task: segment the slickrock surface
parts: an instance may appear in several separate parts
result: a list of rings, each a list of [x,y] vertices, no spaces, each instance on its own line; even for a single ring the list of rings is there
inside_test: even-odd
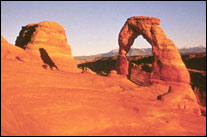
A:
[[[13,60],[24,61],[29,59],[29,55],[22,49],[18,47],[7,42],[7,39],[6,41],[2,35],[1,36],[1,64],[5,62],[6,59]]]
[[[76,63],[71,53],[71,49],[67,42],[67,40],[64,28],[59,24],[55,22],[48,21],[44,21],[36,24],[30,24],[22,27],[22,29],[19,34],[19,35],[16,40],[16,45],[24,49],[32,54],[36,55],[40,57],[44,63],[49,65],[52,70],[54,66],[56,68],[59,70],[63,70],[65,71],[76,72],[78,71]]]
[[[149,85],[150,83],[150,73],[149,73],[145,71],[143,71],[141,67],[135,64],[132,64],[131,67],[130,73],[130,77],[129,79],[137,84],[144,85]]]
[[[157,100],[157,96],[163,94],[168,91],[168,86],[165,84],[154,84],[150,86],[139,86],[129,81],[128,79],[119,77],[105,77],[92,74],[75,73],[56,71],[47,71],[32,62],[24,62],[9,60],[7,60],[2,66],[1,79],[1,136],[16,135],[34,136],[37,135],[59,136],[63,135],[67,136],[72,135],[131,135],[156,136],[163,135],[183,135],[187,136],[206,135],[206,117],[198,115],[192,112],[166,105],[167,103]]]

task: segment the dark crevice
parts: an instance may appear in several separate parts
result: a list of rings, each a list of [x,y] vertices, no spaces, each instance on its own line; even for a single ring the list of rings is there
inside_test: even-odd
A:
[[[165,95],[170,93],[171,91],[171,86],[169,86],[168,91],[165,93],[161,95],[157,96],[158,101],[159,100],[162,100],[162,97],[165,96]]]

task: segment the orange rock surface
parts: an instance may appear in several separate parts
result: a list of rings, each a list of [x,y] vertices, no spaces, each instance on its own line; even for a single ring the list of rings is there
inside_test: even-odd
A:
[[[128,73],[128,64],[126,63],[123,64],[122,62],[126,62],[125,56],[129,51],[135,39],[140,35],[141,35],[151,44],[154,57],[153,69],[151,75],[151,79],[158,79],[166,81],[182,82],[186,83],[190,83],[190,76],[188,72],[174,43],[169,39],[167,37],[163,30],[159,27],[160,21],[158,18],[140,16],[136,16],[134,17],[128,18],[128,19],[121,30],[119,34],[119,47],[120,47],[119,51],[118,68],[118,73],[123,75],[127,75]]]
[[[29,59],[26,52],[22,49],[18,47],[7,42],[3,37],[2,35],[1,37],[1,64],[5,62],[5,59],[14,60],[24,61],[28,59],[25,58],[28,58]]]
[[[43,69],[37,64],[33,62],[23,62],[6,59],[1,67],[2,68],[1,75],[1,135],[5,136],[12,135],[21,135],[25,136],[44,135],[54,136],[69,135],[143,135],[147,136],[174,135],[183,135],[187,136],[206,135],[206,117],[198,115],[185,109],[178,109],[170,105],[166,105],[166,102],[157,100],[157,96],[164,94],[168,91],[168,87],[165,83],[161,84],[160,83],[149,86],[139,86],[133,83],[126,78],[120,77],[105,77],[92,74],[75,73],[59,71],[48,71]]]
[[[55,22],[48,21],[44,21],[36,24],[30,24],[22,27],[22,29],[19,34],[19,35],[16,40],[16,44],[15,45],[20,47],[24,49],[28,52],[41,58],[44,63],[49,65],[52,69],[54,67],[59,70],[66,71],[75,72],[80,71],[77,69],[77,65],[71,53],[71,49],[67,42],[67,38],[66,37],[64,28],[59,24]]]
[[[152,52],[154,57],[154,61],[152,71],[150,75],[150,81],[152,82],[157,80],[166,81],[169,87],[169,91],[164,94],[159,96],[162,101],[167,100],[172,104],[176,106],[185,106],[183,108],[187,108],[191,107],[191,109],[200,110],[197,104],[197,100],[194,94],[190,85],[190,76],[188,71],[174,43],[169,39],[168,39],[163,30],[159,27],[160,22],[161,21],[157,18],[141,16],[135,16],[128,19],[121,30],[119,34],[119,54],[117,62],[117,70],[119,74],[124,75],[128,75],[129,68],[128,61],[126,55],[129,51],[135,39],[140,35],[141,35],[151,44],[152,48]],[[136,76],[135,78],[131,76],[135,82]],[[177,83],[176,86],[171,83]],[[184,85],[180,85],[181,82]],[[183,86],[186,87],[187,88],[183,88]],[[176,88],[176,90],[172,89]]]

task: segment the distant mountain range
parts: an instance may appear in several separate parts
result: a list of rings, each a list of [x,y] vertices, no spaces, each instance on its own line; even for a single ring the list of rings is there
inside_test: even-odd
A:
[[[110,51],[110,52],[93,55],[87,56],[75,56],[74,58],[77,60],[92,59],[99,57],[110,57],[117,56],[118,54],[119,49],[117,49]],[[196,47],[188,47],[180,48],[179,50],[180,54],[184,55],[185,54],[201,53],[206,52],[206,47],[202,46],[198,46]],[[152,55],[152,48],[131,48],[127,55],[128,56],[146,55]]]

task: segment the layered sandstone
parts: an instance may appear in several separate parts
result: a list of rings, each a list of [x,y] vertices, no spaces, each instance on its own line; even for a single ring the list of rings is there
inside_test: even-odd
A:
[[[129,51],[135,39],[140,35],[141,35],[150,43],[152,47],[152,51],[154,58],[153,66],[152,71],[150,75],[150,81],[158,80],[167,82],[166,85],[169,85],[169,90],[165,94],[161,95],[163,97],[159,99],[174,105],[182,106],[186,106],[184,108],[188,108],[187,106],[197,106],[197,101],[190,86],[190,76],[188,71],[185,65],[182,60],[178,50],[172,40],[168,39],[166,35],[159,25],[161,20],[158,18],[139,16],[128,18],[128,19],[121,30],[119,34],[119,40],[118,38],[119,46],[119,53],[117,63],[117,70],[119,74],[127,76],[129,71],[128,69],[129,65],[126,55]],[[192,102],[196,105],[189,105],[188,102]],[[183,84],[186,86],[183,89]],[[188,103],[184,102],[187,100]],[[171,84],[176,83],[178,84]]]
[[[49,65],[51,69],[54,67],[58,68],[58,70],[71,71],[77,71],[76,63],[71,53],[71,49],[67,42],[67,40],[64,28],[59,24],[55,22],[48,21],[44,21],[36,24],[29,24],[25,26],[23,26],[21,31],[20,31],[19,35],[16,40],[16,45],[24,49],[31,54],[39,56],[45,64]]]
[[[127,20],[121,31],[119,35],[119,44],[120,48],[119,50],[118,69],[118,73],[122,74],[123,75],[127,75],[128,73],[128,63],[125,63],[126,61],[126,55],[130,49],[135,39],[140,35],[142,35],[152,46],[152,51],[154,58],[153,69],[151,75],[151,79],[158,79],[166,81],[172,81],[179,82],[190,83],[190,76],[186,68],[176,47],[174,43],[169,39],[167,37],[163,30],[159,27],[160,21],[158,18],[139,16],[141,17],[137,16],[136,17],[132,17]],[[120,63],[120,62],[124,62],[124,63]]]

